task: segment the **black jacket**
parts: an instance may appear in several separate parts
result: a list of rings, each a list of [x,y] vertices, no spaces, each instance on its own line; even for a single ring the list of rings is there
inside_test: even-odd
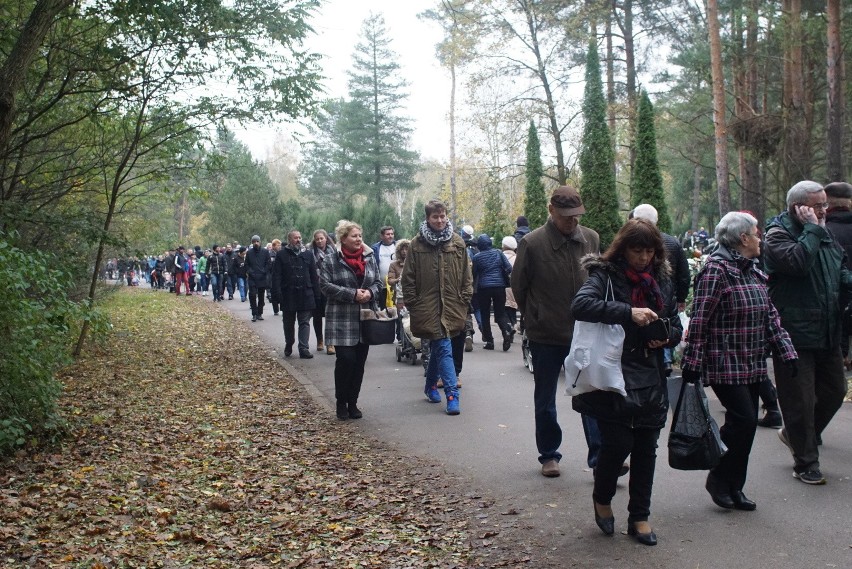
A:
[[[621,361],[627,398],[611,391],[594,391],[573,397],[572,408],[576,411],[606,421],[618,422],[632,427],[660,429],[665,425],[668,408],[667,385],[663,361],[663,348],[649,349],[637,325],[632,321],[631,285],[627,279],[622,268],[591,254],[583,259],[583,267],[589,271],[589,278],[576,294],[571,307],[575,319],[590,322],[600,322],[608,324],[620,324],[625,330],[624,348]],[[681,338],[682,328],[678,317],[670,264],[665,260],[654,275],[663,297],[664,307],[658,316],[670,318],[671,326],[669,347],[676,345]],[[605,301],[608,279],[612,282],[614,300]]]
[[[297,252],[288,247],[282,247],[277,253],[273,266],[272,287],[272,301],[280,303],[282,311],[312,311],[316,308],[320,294],[318,275],[313,254],[307,250]]]
[[[226,273],[228,269],[225,257],[222,253],[212,253],[208,258],[206,271],[208,275],[211,274],[217,274],[221,275]]]
[[[245,264],[249,283],[260,288],[264,288],[267,286],[268,272],[271,266],[271,259],[269,251],[266,248],[260,247],[256,250],[253,245],[247,249]]]
[[[689,265],[688,264],[685,253],[678,239],[665,233],[662,233],[665,248],[668,255],[668,260],[673,272],[672,278],[674,282],[676,299],[678,303],[685,303],[688,296],[691,282]]]
[[[244,258],[238,254],[233,256],[230,265],[229,274],[233,274],[240,278],[246,279],[247,275],[247,256]]]

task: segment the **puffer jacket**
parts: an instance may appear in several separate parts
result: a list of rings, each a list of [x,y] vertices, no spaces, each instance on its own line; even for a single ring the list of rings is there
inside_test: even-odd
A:
[[[219,274],[219,275],[227,273],[227,268],[225,256],[221,253],[211,253],[208,259],[206,270],[208,274]]]
[[[845,253],[827,228],[811,223],[802,224],[785,211],[768,223],[766,233],[764,259],[769,279],[769,293],[779,312],[782,326],[789,334],[797,351],[806,350],[822,350],[838,347],[841,337],[841,316],[840,295],[841,287],[852,291],[852,274],[845,266]]]
[[[596,255],[583,257],[582,265],[590,274],[589,278],[576,294],[572,303],[572,313],[577,320],[621,325],[626,333],[621,361],[627,399],[617,393],[608,391],[594,391],[573,397],[572,407],[575,411],[594,417],[599,420],[617,422],[635,428],[661,429],[665,424],[668,408],[667,385],[663,360],[663,347],[652,349],[648,348],[638,325],[633,322],[631,296],[632,286],[625,275],[623,268]],[[664,307],[659,313],[660,318],[669,318],[671,326],[669,347],[676,345],[681,338],[682,328],[678,316],[671,266],[665,260],[653,273],[663,297]],[[605,300],[609,281],[611,280],[614,300]],[[633,400],[637,405],[627,405],[626,400]]]
[[[473,258],[473,275],[477,290],[487,288],[502,288],[506,286],[512,267],[505,255],[499,250],[493,248],[490,237],[483,234],[477,239],[477,247],[480,251]]]
[[[418,234],[412,241],[401,280],[405,303],[410,312],[411,332],[416,337],[429,340],[454,337],[464,329],[469,304],[473,291],[471,270],[464,241],[455,233],[450,240],[433,247]]]

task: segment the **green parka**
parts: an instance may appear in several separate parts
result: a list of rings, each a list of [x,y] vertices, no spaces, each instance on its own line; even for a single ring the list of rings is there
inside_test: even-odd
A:
[[[433,247],[419,235],[412,240],[401,278],[404,302],[410,313],[411,331],[414,336],[428,340],[453,337],[463,331],[473,290],[470,263],[464,242],[459,235],[453,234],[452,239]]]

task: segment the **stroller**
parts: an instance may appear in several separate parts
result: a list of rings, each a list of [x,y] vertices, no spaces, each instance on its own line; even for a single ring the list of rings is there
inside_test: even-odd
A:
[[[396,346],[396,353],[397,361],[400,362],[404,358],[410,361],[411,365],[417,365],[418,356],[421,352],[421,340],[413,336],[410,329],[410,317],[408,311],[403,308],[401,312],[401,316],[398,321],[403,328],[403,332],[401,335],[402,343]]]
[[[532,359],[529,343],[524,324],[523,314],[520,316],[519,322],[521,338],[522,338],[521,345],[521,349],[524,366],[527,367],[530,373],[534,373],[534,369]]]

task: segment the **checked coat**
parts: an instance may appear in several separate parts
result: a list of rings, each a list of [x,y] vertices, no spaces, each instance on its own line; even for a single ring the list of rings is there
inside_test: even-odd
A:
[[[346,263],[341,252],[332,250],[325,257],[320,268],[320,289],[327,299],[325,329],[325,341],[328,346],[356,346],[360,341],[360,310],[370,306],[356,304],[354,300],[357,289],[362,288],[371,290],[373,299],[379,298],[379,292],[383,285],[380,279],[378,265],[371,248],[363,245],[363,256],[366,262],[364,280],[359,282],[354,272]]]
[[[708,384],[737,385],[758,383],[767,377],[766,359],[771,348],[786,362],[798,358],[789,335],[782,327],[778,311],[770,299],[767,284],[768,276],[756,267],[754,262],[720,245],[708,258],[704,267],[696,278],[691,318],[687,338],[688,344],[683,355],[682,368],[701,372]]]

